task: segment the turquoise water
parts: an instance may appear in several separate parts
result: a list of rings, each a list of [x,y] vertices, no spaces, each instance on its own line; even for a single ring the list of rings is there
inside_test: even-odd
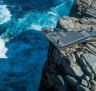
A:
[[[47,57],[48,43],[48,41],[42,31],[41,33],[42,28],[50,27],[52,28],[56,26],[56,23],[59,18],[64,15],[68,16],[70,12],[70,10],[73,4],[73,0],[5,0],[1,0],[0,3],[1,4],[0,7],[0,90],[3,91],[38,91],[39,84],[41,77],[42,69]]]

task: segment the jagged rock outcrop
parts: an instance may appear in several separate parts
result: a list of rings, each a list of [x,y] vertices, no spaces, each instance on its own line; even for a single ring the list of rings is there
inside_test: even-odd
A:
[[[41,83],[39,91],[96,91],[96,39],[94,36],[91,41],[87,42],[84,42],[80,44],[60,50],[50,41],[49,45],[48,56],[47,60],[44,67],[42,76]],[[81,31],[96,31],[96,0],[76,0],[72,8],[70,15],[72,17],[67,17],[63,16],[60,20],[58,20],[56,28],[60,31]]]
[[[59,19],[57,23],[57,27],[59,30],[63,30],[61,29],[68,31],[84,31],[85,30],[90,31],[92,28],[92,31],[96,31],[96,19],[92,18],[87,18],[89,17],[85,18],[80,18],[70,17],[66,16],[68,17],[62,16],[64,17],[60,18],[60,21]]]
[[[96,18],[96,0],[75,0],[75,2],[73,6],[71,11],[70,16],[82,18],[80,17],[89,17],[93,18],[91,17]]]
[[[48,60],[44,68],[44,73],[43,77],[42,86],[44,86],[42,90],[40,91],[96,91],[96,42],[93,43],[89,42],[91,43],[83,44],[82,43],[82,47],[78,47],[74,46],[73,48],[68,48],[66,50],[58,51],[59,50],[50,43],[49,52],[48,56],[49,54]],[[70,52],[71,50],[71,54]],[[72,50],[73,49],[73,52]]]

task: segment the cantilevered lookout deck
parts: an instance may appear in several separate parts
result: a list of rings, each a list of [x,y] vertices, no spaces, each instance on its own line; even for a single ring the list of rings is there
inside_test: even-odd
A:
[[[60,49],[74,46],[75,44],[79,44],[83,42],[86,42],[87,39],[94,37],[96,37],[96,32],[94,31],[86,31],[76,32],[72,32],[58,31],[50,31],[52,32],[48,32],[46,35],[51,42],[58,48]]]

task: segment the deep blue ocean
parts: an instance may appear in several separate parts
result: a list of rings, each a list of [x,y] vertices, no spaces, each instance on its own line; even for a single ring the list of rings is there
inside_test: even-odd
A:
[[[38,89],[41,77],[42,69],[47,57],[48,47],[48,41],[44,34],[41,30],[43,29],[41,28],[50,28],[48,27],[54,28],[56,25],[57,20],[62,16],[64,15],[68,16],[70,12],[70,10],[73,4],[73,0],[0,0],[0,91],[38,91]]]

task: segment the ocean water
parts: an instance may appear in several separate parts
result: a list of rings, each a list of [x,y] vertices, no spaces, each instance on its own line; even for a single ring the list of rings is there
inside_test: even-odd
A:
[[[73,0],[0,0],[0,91],[38,91],[38,89],[41,77],[42,69],[47,57],[48,47],[48,41],[43,32],[42,31],[43,28],[54,28],[56,25],[57,20],[63,15],[68,16],[70,12],[70,10],[74,2]]]

